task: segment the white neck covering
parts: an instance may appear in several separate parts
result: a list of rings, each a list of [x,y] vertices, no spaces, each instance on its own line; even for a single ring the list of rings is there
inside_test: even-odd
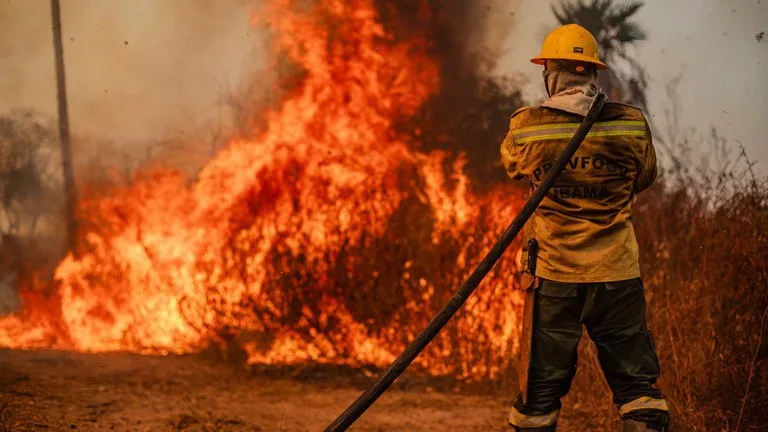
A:
[[[585,116],[594,98],[598,94],[597,73],[593,71],[587,71],[584,75],[571,71],[571,66],[568,62],[558,61],[548,61],[547,69],[544,73],[545,81],[550,97],[540,105],[584,116]]]

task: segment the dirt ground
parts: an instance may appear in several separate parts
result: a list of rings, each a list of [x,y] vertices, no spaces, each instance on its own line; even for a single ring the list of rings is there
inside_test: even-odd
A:
[[[96,355],[50,351],[22,351],[0,350],[0,431],[48,430],[109,431],[321,431],[360,394],[361,383],[331,384],[328,377],[313,380],[310,373],[277,376],[272,372],[245,370],[203,355],[155,357],[121,353]],[[361,431],[506,431],[505,418],[508,400],[449,392],[438,392],[424,386],[415,386],[411,389],[394,389],[383,396],[350,430]]]

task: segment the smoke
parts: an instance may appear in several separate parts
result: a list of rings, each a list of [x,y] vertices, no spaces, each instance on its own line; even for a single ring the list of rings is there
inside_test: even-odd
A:
[[[74,134],[124,142],[153,139],[168,134],[194,133],[190,126],[219,121],[222,95],[234,89],[248,73],[264,66],[264,32],[254,29],[248,18],[259,2],[244,0],[169,0],[165,1],[139,0],[128,2],[120,0],[68,0],[62,2],[62,19],[71,124]],[[21,106],[31,107],[50,115],[55,115],[55,87],[49,1],[10,0],[0,4],[0,51],[5,61],[0,64],[0,112]]]
[[[228,115],[224,99],[257,71],[265,69],[267,32],[255,28],[248,19],[260,5],[260,0],[221,0],[214,2],[202,0],[137,0],[128,2],[119,0],[66,0],[61,2],[64,52],[76,181],[79,186],[109,185],[133,180],[135,169],[157,160],[192,174],[214,154],[212,131],[227,127]],[[52,169],[45,172],[30,172],[30,182],[6,185],[14,195],[28,198],[12,201],[14,214],[6,212],[0,217],[0,229],[13,235],[31,239],[41,246],[28,255],[37,255],[56,263],[63,248],[60,162],[56,126],[56,94],[50,1],[6,0],[0,4],[0,118],[11,129],[24,129],[28,123],[14,113],[34,110],[35,126],[48,138],[43,149],[35,150],[35,157],[44,158]],[[31,194],[27,184],[44,184],[47,195]],[[0,144],[30,147],[15,135]],[[270,86],[269,76],[262,72],[260,86]],[[13,218],[21,220],[20,228],[9,229]],[[29,139],[36,144],[44,143],[41,139]]]
[[[417,128],[420,132],[415,140],[426,149],[440,149],[450,151],[456,156],[467,158],[467,169],[478,187],[483,188],[502,180],[504,175],[499,163],[499,144],[507,131],[509,115],[523,103],[517,84],[508,77],[502,79],[491,75],[501,54],[501,48],[514,25],[515,13],[521,2],[487,1],[455,1],[425,0],[420,11],[411,0],[377,0],[377,7],[381,14],[384,25],[395,38],[420,38],[429,41],[430,54],[439,64],[440,91],[427,101],[420,114],[410,120],[406,128]]]
[[[267,29],[253,27],[248,17],[261,6],[261,0],[169,0],[165,1],[69,0],[61,3],[71,125],[76,159],[80,159],[80,179],[90,180],[95,159],[103,166],[121,165],[127,173],[136,166],[125,161],[168,159],[170,154],[188,153],[193,160],[171,161],[176,166],[198,168],[216,149],[207,133],[248,117],[224,108],[245,109],[243,97],[226,99],[237,92],[252,100],[273,87],[274,78],[266,69],[270,50]],[[483,182],[502,172],[494,165],[510,111],[522,104],[518,93],[507,83],[487,78],[513,25],[520,1],[425,1],[420,13],[412,0],[375,0],[387,31],[396,38],[421,37],[429,41],[432,55],[440,62],[441,91],[427,103],[422,115],[407,126],[434,132],[418,139],[426,149],[439,148],[468,154],[470,171]],[[0,52],[6,60],[0,64],[0,112],[23,106],[55,116],[55,87],[49,2],[41,1],[10,0],[0,4]],[[172,151],[157,148],[160,141]]]

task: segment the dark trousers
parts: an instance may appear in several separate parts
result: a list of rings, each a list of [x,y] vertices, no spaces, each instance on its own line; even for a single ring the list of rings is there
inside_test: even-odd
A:
[[[643,396],[661,399],[661,393],[653,387],[659,375],[659,366],[652,338],[646,327],[646,306],[642,282],[639,278],[625,281],[606,283],[563,283],[544,280],[536,292],[527,403],[523,404],[519,396],[514,408],[526,415],[539,415],[558,410],[561,406],[560,398],[567,394],[576,371],[578,345],[584,324],[597,349],[601,367],[613,394],[613,401],[618,407]]]

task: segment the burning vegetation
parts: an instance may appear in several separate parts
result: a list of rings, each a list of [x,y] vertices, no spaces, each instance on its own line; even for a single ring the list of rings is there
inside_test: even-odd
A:
[[[280,83],[281,102],[269,110],[254,112],[247,123],[252,129],[235,137],[189,181],[181,172],[157,167],[138,173],[129,184],[108,189],[86,184],[78,208],[81,226],[79,255],[69,254],[57,265],[53,282],[33,273],[19,279],[23,311],[0,318],[0,346],[17,349],[54,348],[87,352],[129,351],[146,354],[189,353],[233,341],[244,349],[249,363],[280,365],[319,363],[357,367],[387,365],[429,321],[525,202],[524,190],[502,181],[504,171],[497,165],[498,147],[511,112],[522,104],[518,90],[483,76],[484,54],[467,48],[487,11],[479,2],[446,2],[435,0],[326,0],[310,2],[271,0],[253,17],[254,25],[268,25],[273,33],[275,63],[288,64],[289,76]],[[652,328],[661,358],[661,386],[671,405],[674,425],[684,430],[760,430],[768,393],[768,288],[768,186],[732,165],[710,173],[681,168],[689,163],[674,158],[674,167],[637,201],[635,218]],[[413,368],[432,376],[449,376],[465,382],[501,383],[510,398],[520,312],[515,244],[451,323],[416,361]],[[617,419],[592,346],[581,346],[581,364],[563,414],[578,429],[608,430]],[[664,150],[685,152],[685,137],[657,141]]]
[[[288,56],[300,76],[277,110],[264,113],[266,126],[251,140],[234,140],[202,169],[191,186],[178,173],[157,168],[136,178],[132,185],[110,191],[109,195],[86,196],[80,204],[82,254],[67,256],[56,269],[56,293],[44,301],[35,286],[23,286],[24,313],[1,321],[0,342],[15,348],[52,347],[91,352],[125,350],[147,353],[180,353],[198,350],[222,337],[239,336],[251,362],[287,364],[306,361],[383,366],[401,350],[464,277],[479,254],[488,247],[522,202],[521,195],[498,188],[479,195],[473,192],[463,168],[466,160],[445,151],[418,151],[420,130],[412,126],[414,117],[441,88],[441,66],[424,34],[398,37],[384,29],[372,1],[326,1],[304,11],[287,1],[272,1],[254,21],[269,23],[276,35],[276,55]],[[433,375],[449,374],[468,380],[494,378],[507,369],[516,344],[518,297],[512,293],[516,272],[512,253],[508,255],[452,327],[420,360],[420,366]],[[425,1],[418,13],[427,22],[433,12]]]

